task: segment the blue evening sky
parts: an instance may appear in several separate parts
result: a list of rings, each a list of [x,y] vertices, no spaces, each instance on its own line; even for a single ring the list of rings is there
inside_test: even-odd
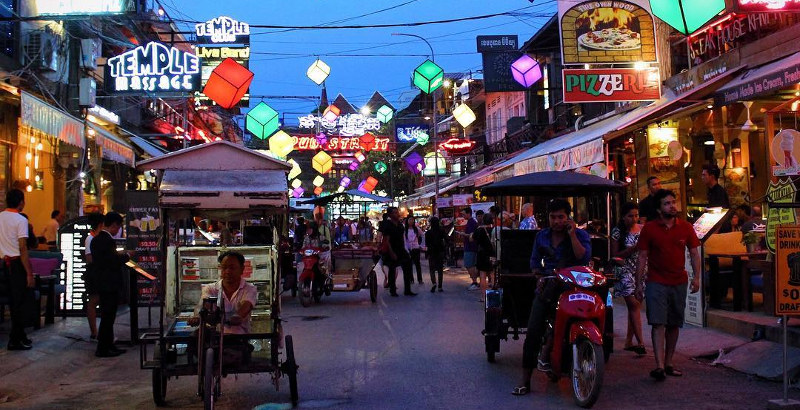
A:
[[[331,66],[331,74],[326,83],[330,100],[340,92],[357,108],[361,107],[376,89],[400,109],[417,93],[410,83],[410,73],[429,55],[429,48],[418,39],[390,35],[397,32],[416,34],[429,39],[436,55],[436,62],[448,72],[472,72],[480,79],[481,59],[476,50],[476,35],[517,34],[522,45],[556,10],[555,0],[536,0],[533,4],[526,0],[382,0],[376,1],[334,0],[160,0],[171,18],[204,21],[222,15],[252,24],[291,25],[360,25],[406,23],[467,17],[518,10],[514,16],[501,16],[480,20],[413,27],[321,30],[299,30],[251,29],[251,69],[256,74],[251,90],[252,95],[319,96],[320,88],[305,76],[306,70],[317,56]],[[287,123],[296,123],[288,120],[309,112],[315,106],[314,102],[271,99],[266,101],[278,111],[286,114]],[[359,18],[355,17],[395,6],[390,10]],[[380,56],[346,56],[355,54],[384,55]]]

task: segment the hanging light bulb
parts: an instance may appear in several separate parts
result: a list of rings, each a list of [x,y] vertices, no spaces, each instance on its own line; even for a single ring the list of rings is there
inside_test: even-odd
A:
[[[26,180],[30,178],[30,166],[28,165],[26,165],[25,170],[25,178]]]
[[[27,152],[26,155],[26,161],[30,161],[32,158],[32,154],[31,152]]]
[[[39,161],[40,155],[39,157],[38,151],[34,157],[34,169],[38,169],[39,167]]]
[[[43,148],[43,144],[40,142],[39,142],[36,147],[36,151],[37,150],[41,151]]]

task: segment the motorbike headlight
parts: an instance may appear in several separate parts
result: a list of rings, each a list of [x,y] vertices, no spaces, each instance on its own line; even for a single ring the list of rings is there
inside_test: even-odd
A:
[[[572,271],[573,276],[577,285],[585,288],[589,288],[595,285],[595,276],[589,273]]]
[[[314,252],[312,249],[306,249],[304,252],[304,256],[312,256]]]

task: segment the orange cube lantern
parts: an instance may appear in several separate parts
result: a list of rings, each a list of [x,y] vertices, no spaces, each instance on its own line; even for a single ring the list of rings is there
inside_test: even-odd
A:
[[[370,193],[375,189],[378,183],[377,179],[371,176],[370,176],[360,184],[359,189],[365,192]]]
[[[360,147],[365,151],[370,151],[374,148],[376,141],[376,136],[370,133],[366,133],[360,137],[359,142]]]
[[[314,194],[318,196],[323,192],[323,188],[320,186],[316,187],[313,192],[315,193]]]
[[[239,103],[246,93],[255,75],[249,70],[231,58],[227,58],[220,63],[212,72],[203,90],[203,93],[223,108],[228,109]]]

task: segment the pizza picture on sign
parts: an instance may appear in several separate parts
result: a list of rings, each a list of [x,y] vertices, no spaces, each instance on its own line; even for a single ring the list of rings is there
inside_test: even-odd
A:
[[[593,50],[602,51],[623,51],[640,49],[642,45],[639,19],[630,11],[623,8],[613,7],[598,7],[582,12],[575,21],[575,28],[577,35],[579,49],[589,51]]]
[[[626,28],[611,28],[609,29],[591,31],[579,37],[578,42],[582,48],[596,50],[634,50],[641,47],[641,38],[639,34]]]

